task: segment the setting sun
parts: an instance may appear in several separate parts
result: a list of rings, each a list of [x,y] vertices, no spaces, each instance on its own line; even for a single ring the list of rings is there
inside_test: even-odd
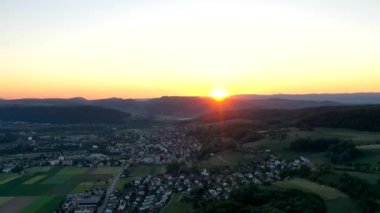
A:
[[[211,97],[216,100],[218,101],[222,101],[226,98],[228,97],[228,91],[224,89],[218,88],[220,89],[214,89],[211,93]]]

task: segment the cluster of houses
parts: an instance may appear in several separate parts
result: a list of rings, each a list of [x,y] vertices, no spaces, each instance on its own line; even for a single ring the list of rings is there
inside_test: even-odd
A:
[[[171,199],[177,193],[184,193],[188,194],[195,189],[201,189],[202,193],[201,198],[205,200],[214,200],[227,199],[233,190],[245,184],[253,184],[260,185],[265,183],[269,183],[283,179],[282,171],[297,170],[303,166],[311,166],[310,161],[302,157],[293,161],[287,161],[281,160],[272,155],[264,161],[247,166],[223,169],[218,171],[211,171],[204,169],[186,173],[182,173],[177,175],[164,174],[160,174],[152,176],[135,177],[132,182],[127,185],[124,191],[118,194],[118,201],[126,205],[124,207],[133,212],[159,212]]]
[[[110,158],[106,155],[99,153],[89,153],[86,151],[82,151],[74,152],[68,151],[70,152],[51,153],[47,153],[37,154],[36,156],[30,157],[19,154],[12,159],[0,162],[0,173],[19,172],[23,171],[29,168],[35,167],[50,166],[65,166],[88,167],[116,167],[121,165],[123,163],[119,160],[115,160]]]
[[[92,213],[96,212],[97,209],[104,196],[105,191],[103,190],[92,190],[91,192],[79,193],[75,194],[71,194],[67,196],[65,201],[60,206],[56,211],[56,212],[60,212],[81,213]]]
[[[200,150],[201,144],[193,137],[189,137],[183,129],[172,127],[167,127],[163,128],[155,128],[143,130],[138,134],[134,141],[123,142],[126,140],[121,140],[111,144],[105,148],[111,154],[115,154],[120,155],[127,159],[129,164],[137,164],[141,163],[148,164],[166,164],[172,162],[183,162],[190,158],[195,153]]]

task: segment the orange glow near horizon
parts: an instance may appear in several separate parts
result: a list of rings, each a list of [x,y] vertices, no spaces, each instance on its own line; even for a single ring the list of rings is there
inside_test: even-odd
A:
[[[212,90],[212,91],[210,95],[213,99],[220,102],[224,100],[228,97],[229,94],[228,91],[222,88],[220,88],[216,89]]]
[[[292,94],[380,92],[380,17],[378,13],[380,4],[363,1],[350,1],[343,6],[333,1],[325,0],[300,2],[296,0],[281,1],[211,0],[178,1],[172,0],[106,1],[102,0],[80,1],[60,1],[38,0],[34,1],[0,1],[0,18],[6,24],[0,28],[0,98],[8,99],[31,98],[61,98],[82,97],[87,99],[116,98],[151,98],[165,96],[209,96],[212,89],[222,86],[228,88],[228,95],[243,94]]]

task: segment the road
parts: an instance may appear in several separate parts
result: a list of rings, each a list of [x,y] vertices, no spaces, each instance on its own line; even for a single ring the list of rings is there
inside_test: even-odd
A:
[[[125,162],[122,166],[123,169],[113,178],[112,182],[107,189],[106,192],[103,202],[98,208],[97,211],[97,213],[103,213],[105,210],[107,206],[108,201],[111,195],[114,190],[116,185],[119,180],[121,175],[122,175],[123,171],[129,167]]]

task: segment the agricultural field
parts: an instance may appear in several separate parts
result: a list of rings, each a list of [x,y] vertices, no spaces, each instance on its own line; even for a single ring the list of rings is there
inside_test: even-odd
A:
[[[51,169],[53,168],[49,166],[44,166],[46,167],[34,167],[26,169],[26,172],[30,173],[37,172],[47,172]]]
[[[219,153],[215,153],[214,156],[213,156],[206,160],[200,162],[195,165],[201,168],[205,168],[223,166],[232,166],[237,165],[241,162],[254,160],[258,158],[258,156],[257,155],[253,155],[250,153],[245,153],[236,151],[232,151],[228,150],[228,151],[221,152]]]
[[[298,157],[303,156],[318,164],[331,163],[329,159],[327,159],[324,153],[316,153],[300,152],[296,152],[289,150],[289,144],[293,141],[297,139],[304,138],[336,138],[348,140],[352,140],[356,144],[358,149],[364,153],[363,157],[357,159],[352,162],[355,163],[375,163],[380,162],[380,140],[380,133],[376,132],[357,131],[353,130],[343,129],[316,128],[312,131],[302,131],[295,128],[290,128],[287,137],[283,140],[275,138],[275,139],[268,137],[258,141],[244,144],[242,148],[265,148],[270,149],[277,154],[282,158],[287,159],[293,159]]]
[[[294,178],[289,180],[277,182],[273,184],[274,186],[286,189],[292,189],[290,188],[302,190],[308,192],[314,193],[320,196],[325,202],[329,213],[336,213],[341,212],[356,213],[360,212],[354,201],[345,194],[338,190],[334,188],[316,183],[305,179],[298,178]]]
[[[104,167],[100,168],[96,168],[93,172],[92,170],[92,174],[101,174],[99,175],[106,174],[110,174],[115,175],[113,174],[117,174],[123,169],[120,167]]]
[[[345,194],[334,188],[316,183],[305,179],[298,178],[294,178],[292,179],[278,182],[274,183],[274,185],[282,188],[292,188],[299,189],[305,191],[314,193],[318,195],[325,200],[330,200],[342,198],[346,198],[349,197]]]
[[[48,168],[42,167],[22,175],[10,174],[0,175],[0,212],[53,212],[56,208],[65,198],[67,194],[81,192],[95,188],[101,188],[106,186],[109,180],[120,168],[87,168],[67,167],[61,168],[57,167],[53,168],[49,167]]]

